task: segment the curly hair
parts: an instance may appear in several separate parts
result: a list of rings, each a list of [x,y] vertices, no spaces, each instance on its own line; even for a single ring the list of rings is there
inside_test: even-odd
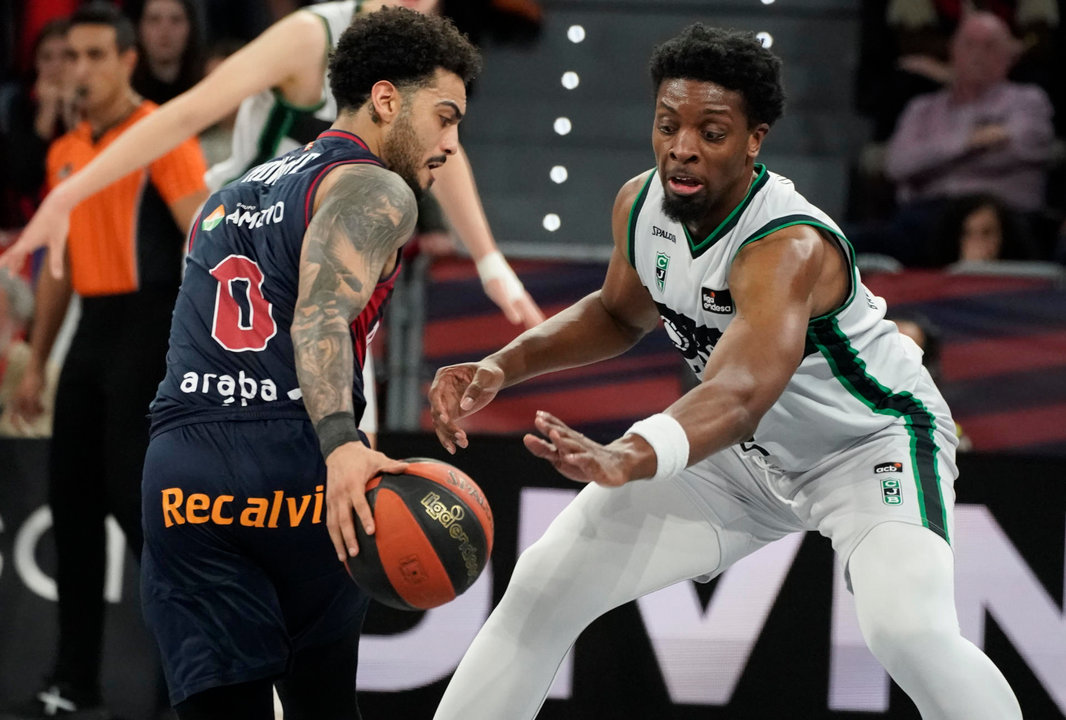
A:
[[[329,63],[329,82],[339,110],[356,110],[365,103],[374,84],[383,80],[391,82],[402,90],[429,85],[438,68],[455,73],[467,84],[481,71],[481,59],[478,50],[457,30],[452,22],[443,16],[426,15],[400,7],[387,7],[355,18],[342,35]]]
[[[687,27],[677,36],[656,47],[650,59],[649,67],[656,94],[665,79],[687,79],[715,83],[742,96],[750,127],[764,123],[771,126],[783,113],[785,99],[780,77],[781,61],[762,45],[753,33],[708,27],[699,22]]]

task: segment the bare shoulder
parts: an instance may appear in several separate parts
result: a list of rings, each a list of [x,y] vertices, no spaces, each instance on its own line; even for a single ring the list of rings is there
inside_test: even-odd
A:
[[[617,216],[620,212],[628,219],[629,212],[638,195],[647,183],[650,177],[656,170],[651,169],[631,178],[622,185],[616,196],[614,207],[614,214]]]
[[[637,197],[646,185],[650,177],[656,172],[652,169],[636,176],[625,182],[617,193],[612,212],[612,231],[615,243],[620,249],[627,236],[630,214]]]

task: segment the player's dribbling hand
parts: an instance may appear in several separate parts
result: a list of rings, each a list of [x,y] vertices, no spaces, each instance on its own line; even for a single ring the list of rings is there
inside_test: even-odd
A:
[[[357,442],[350,442],[336,448],[326,459],[327,473],[326,499],[327,511],[327,528],[339,559],[343,562],[347,557],[357,555],[359,550],[353,518],[353,510],[367,535],[373,534],[375,530],[373,516],[365,495],[367,482],[380,473],[403,473],[409,463],[392,459]]]
[[[49,247],[50,269],[54,277],[59,278],[63,276],[65,256],[65,246],[70,223],[70,212],[62,206],[61,199],[55,194],[59,192],[58,186],[45,199],[21,233],[18,239],[7,251],[0,255],[0,269],[6,268],[14,274],[21,268],[27,255],[42,247]]]
[[[479,363],[468,363],[443,367],[437,371],[429,392],[429,398],[435,433],[442,446],[451,454],[456,453],[456,447],[467,448],[468,437],[457,421],[476,412],[489,404],[503,385],[505,375],[500,367],[483,360]]]
[[[523,437],[523,441],[528,450],[538,457],[548,460],[559,473],[572,480],[583,483],[594,482],[601,485],[614,487],[622,485],[630,480],[630,471],[624,453],[613,443],[606,446],[589,439],[547,412],[537,411],[534,425],[548,440],[529,433]]]

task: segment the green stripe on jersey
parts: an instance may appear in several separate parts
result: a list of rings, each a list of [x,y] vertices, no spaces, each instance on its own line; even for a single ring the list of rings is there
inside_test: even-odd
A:
[[[764,165],[755,162],[753,170],[757,173],[755,178],[743,199],[719,225],[716,229],[700,242],[695,242],[686,226],[682,223],[692,258],[698,258],[716,242],[733,229],[739,221],[741,215],[751,202],[754,197],[767,183],[769,175]]]
[[[935,439],[935,420],[923,403],[910,392],[894,393],[869,374],[865,363],[840,329],[836,319],[831,317],[812,321],[808,327],[808,340],[813,343],[827,360],[835,376],[848,391],[853,396],[875,413],[904,418],[906,429],[910,438],[912,468],[916,481],[919,506],[923,524],[951,544],[948,534],[946,509],[943,498],[936,454],[938,449]]]
[[[651,181],[656,177],[656,170],[649,171],[648,177],[633,203],[630,209],[628,220],[628,230],[627,253],[630,264],[635,268],[635,237],[636,223],[637,219],[646,199]]]
[[[749,244],[787,227],[799,225],[809,225],[829,233],[837,238],[845,255],[848,266],[849,282],[849,291],[845,300],[835,309],[812,320],[820,320],[835,315],[848,306],[854,298],[858,285],[856,281],[855,260],[855,251],[849,240],[837,230],[812,216],[800,214],[795,214],[773,219],[751,235],[740,244],[733,256],[733,261],[741,250]]]

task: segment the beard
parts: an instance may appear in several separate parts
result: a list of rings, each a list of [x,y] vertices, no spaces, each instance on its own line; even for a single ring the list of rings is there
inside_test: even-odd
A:
[[[662,211],[670,220],[687,225],[699,225],[710,211],[710,203],[707,194],[703,192],[690,196],[681,196],[672,194],[666,189],[662,202]]]
[[[418,176],[423,162],[417,135],[411,123],[409,111],[403,110],[397,118],[387,137],[383,140],[381,156],[388,169],[398,174],[415,193],[416,198],[421,199],[427,188],[422,187]]]

